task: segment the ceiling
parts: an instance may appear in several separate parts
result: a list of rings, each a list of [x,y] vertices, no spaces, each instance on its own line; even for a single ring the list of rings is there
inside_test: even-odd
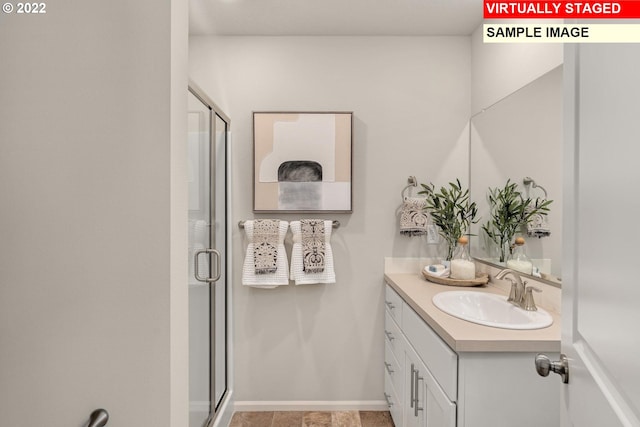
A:
[[[470,35],[482,22],[482,0],[276,0],[190,0],[190,10],[189,15],[191,35],[204,35],[323,36],[426,36],[449,35]]]

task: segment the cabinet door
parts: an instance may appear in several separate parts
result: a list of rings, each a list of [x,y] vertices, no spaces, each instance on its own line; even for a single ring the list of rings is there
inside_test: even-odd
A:
[[[429,370],[411,347],[407,346],[405,353],[406,358],[405,365],[406,369],[405,392],[407,397],[405,405],[405,427],[456,427],[456,404],[450,401]]]
[[[425,425],[424,420],[424,401],[420,401],[420,394],[424,395],[421,391],[420,381],[421,375],[419,371],[426,372],[426,368],[410,346],[406,346],[405,353],[405,380],[404,397],[404,427],[421,427]]]
[[[430,385],[428,381],[424,382],[422,390],[425,401],[426,412],[425,413],[426,421],[425,425],[429,427],[456,427],[456,404],[450,401],[436,383],[434,382]]]

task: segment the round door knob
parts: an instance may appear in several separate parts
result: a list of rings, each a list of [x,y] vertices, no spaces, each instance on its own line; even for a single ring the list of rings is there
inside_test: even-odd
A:
[[[106,425],[109,419],[109,413],[104,409],[95,409],[91,414],[89,419],[89,423],[87,427],[102,427]]]
[[[535,364],[536,370],[539,375],[544,377],[548,376],[551,371],[560,375],[564,384],[569,383],[569,373],[568,358],[563,354],[560,355],[560,361],[551,361],[547,355],[543,354],[538,354],[535,358]]]

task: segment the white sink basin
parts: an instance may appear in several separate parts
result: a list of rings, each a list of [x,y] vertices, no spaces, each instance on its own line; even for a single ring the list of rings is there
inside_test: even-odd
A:
[[[476,291],[447,291],[434,295],[433,300],[434,305],[446,313],[464,320],[482,325],[500,328],[521,330],[546,328],[553,323],[553,318],[548,312],[540,308],[536,311],[526,311],[508,302],[504,296]]]

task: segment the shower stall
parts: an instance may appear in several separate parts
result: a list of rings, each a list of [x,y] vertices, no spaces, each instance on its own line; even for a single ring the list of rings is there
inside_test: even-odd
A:
[[[190,418],[189,427],[212,427],[229,400],[229,342],[228,314],[231,282],[228,255],[230,251],[228,203],[229,193],[228,185],[230,120],[195,84],[190,84],[188,96],[188,175],[189,237],[189,383]]]

